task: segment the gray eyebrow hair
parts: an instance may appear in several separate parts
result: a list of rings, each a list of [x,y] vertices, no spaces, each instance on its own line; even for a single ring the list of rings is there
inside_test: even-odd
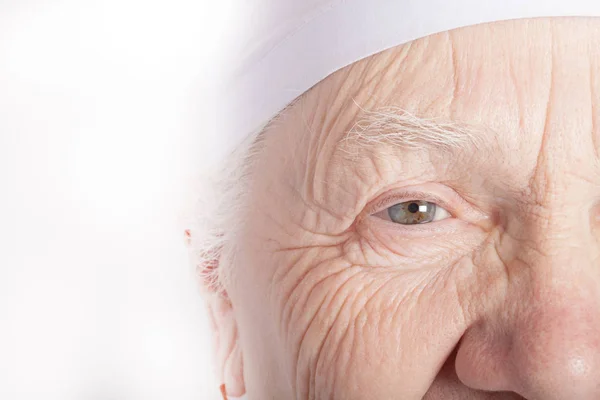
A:
[[[419,117],[399,107],[387,106],[373,111],[362,109],[361,117],[352,127],[340,142],[343,151],[352,155],[356,155],[355,151],[365,148],[385,146],[410,150],[443,150],[447,151],[460,150],[472,147],[479,149],[485,144],[484,137],[489,135],[489,130],[473,125],[433,118],[425,118]]]

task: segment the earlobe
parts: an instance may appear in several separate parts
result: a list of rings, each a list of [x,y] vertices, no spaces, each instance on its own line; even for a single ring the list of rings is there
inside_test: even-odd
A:
[[[243,355],[238,333],[237,323],[235,319],[233,309],[229,299],[220,295],[214,294],[207,299],[213,332],[213,346],[217,377],[225,386],[227,396],[239,397],[245,394],[245,384],[243,374]]]
[[[239,397],[245,394],[245,384],[243,374],[243,355],[240,344],[239,339],[236,339],[234,347],[225,364],[225,375],[224,380],[227,390],[227,395],[230,396]]]

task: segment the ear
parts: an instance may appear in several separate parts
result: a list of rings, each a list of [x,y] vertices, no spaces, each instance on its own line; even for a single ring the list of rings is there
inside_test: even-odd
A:
[[[225,389],[227,396],[239,397],[245,394],[245,385],[243,373],[243,357],[238,332],[237,324],[231,303],[228,297],[214,293],[207,296],[207,304],[213,332],[213,357],[216,363],[216,369],[217,377],[221,382],[225,384]]]
[[[213,356],[216,366],[216,374],[219,381],[225,385],[225,395],[233,397],[239,397],[245,394],[245,385],[243,373],[243,359],[241,346],[238,333],[238,328],[233,307],[226,290],[218,280],[220,264],[220,250],[202,254],[200,265],[197,266],[203,293],[206,303],[213,335]],[[187,245],[191,245],[192,238],[189,229],[185,233]]]

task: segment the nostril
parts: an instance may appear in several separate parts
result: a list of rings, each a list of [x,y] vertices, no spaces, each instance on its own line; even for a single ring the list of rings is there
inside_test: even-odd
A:
[[[473,389],[494,392],[501,392],[514,390],[509,381],[507,365],[505,358],[506,350],[506,345],[501,344],[505,340],[491,340],[490,336],[479,326],[471,329],[464,335],[457,349],[454,367],[458,378],[464,385]]]
[[[520,400],[526,400],[523,396],[511,391],[500,391],[478,390],[464,384],[458,376],[456,369],[456,360],[459,344],[451,353],[444,363],[431,387],[423,398],[423,400],[445,399],[477,399]]]

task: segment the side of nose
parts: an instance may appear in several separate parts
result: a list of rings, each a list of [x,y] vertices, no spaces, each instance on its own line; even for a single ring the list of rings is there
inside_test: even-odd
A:
[[[585,251],[585,247],[554,241],[551,252],[525,252],[530,255],[519,254],[519,248],[513,252],[513,260],[505,265],[513,277],[507,284],[503,299],[494,309],[486,310],[465,333],[458,348],[455,365],[458,378],[466,385],[475,389],[490,391],[508,391],[516,393],[529,400],[583,400],[600,399],[600,265],[596,265],[595,244],[590,244],[590,251]]]

